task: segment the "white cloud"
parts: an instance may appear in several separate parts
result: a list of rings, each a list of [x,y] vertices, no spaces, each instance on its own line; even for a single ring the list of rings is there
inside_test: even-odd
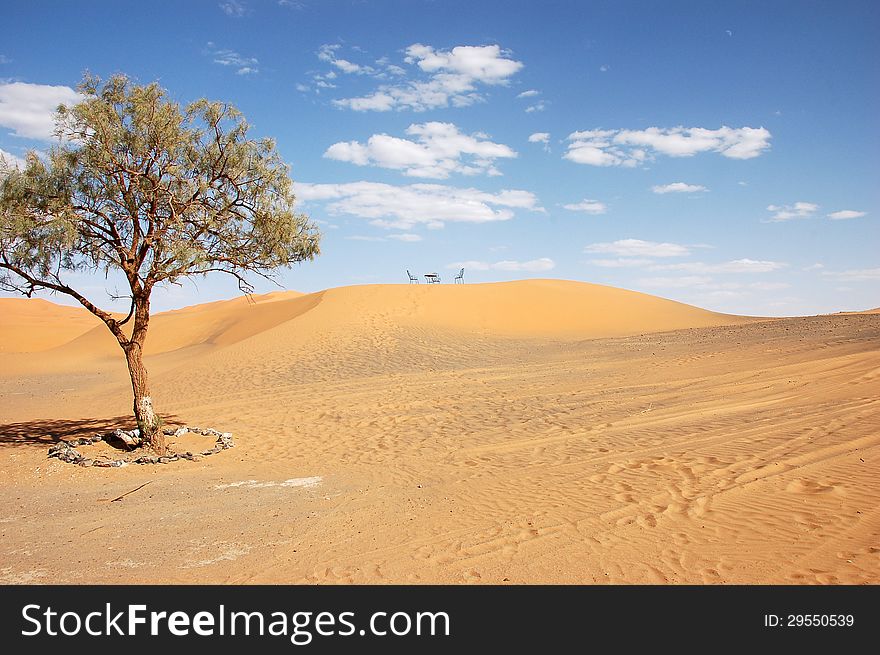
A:
[[[333,100],[337,106],[358,111],[383,111],[408,109],[418,111],[450,106],[457,107],[469,106],[484,99],[477,91],[477,85],[504,85],[509,82],[509,78],[521,69],[524,64],[510,58],[498,45],[478,46],[458,46],[449,51],[439,51],[430,46],[415,43],[406,49],[405,63],[416,66],[430,77],[426,80],[409,80],[393,85],[381,85],[377,91],[365,96]]]
[[[682,182],[677,182],[668,184],[651,186],[652,191],[656,194],[679,193],[692,193],[709,190],[705,186],[689,184]]]
[[[348,74],[373,75],[377,73],[376,69],[370,66],[358,64],[342,58],[337,57],[337,51],[342,47],[337,44],[325,44],[320,46],[319,50],[317,54],[319,60],[329,63],[334,66],[342,72]],[[335,75],[331,70],[331,74]]]
[[[449,51],[435,51],[433,47],[415,43],[407,49],[406,63],[415,63],[424,71],[434,73],[457,74],[489,84],[505,84],[508,78],[520,70],[524,65],[520,62],[506,58],[499,45],[479,46],[458,46]]]
[[[532,89],[530,90],[524,91],[520,93],[515,97],[519,98],[525,98],[534,97],[540,95],[540,91]]]
[[[492,263],[477,261],[452,262],[445,267],[451,269],[459,269],[463,268],[467,269],[484,271],[489,270],[495,270],[511,272],[521,271],[530,272],[542,272],[552,270],[555,266],[555,262],[551,259],[546,257],[527,261],[505,260]]]
[[[543,144],[542,149],[546,152],[550,152],[549,139],[550,141],[550,134],[546,132],[538,132],[531,134],[528,138],[529,143],[539,143]]]
[[[770,132],[764,128],[743,127],[739,128],[722,127],[714,130],[704,128],[679,126],[672,128],[651,127],[643,130],[594,130],[573,132],[568,138],[570,142],[565,158],[578,163],[597,166],[613,166],[634,167],[652,159],[658,154],[676,157],[687,157],[703,152],[717,152],[728,158],[747,159],[759,156],[769,146]]]
[[[240,0],[226,0],[219,4],[220,9],[228,16],[238,18],[248,15],[251,10],[245,3]]]
[[[342,47],[342,45],[326,43],[318,49],[317,55],[320,60],[332,63],[336,56],[336,51]]]
[[[546,108],[546,102],[542,100],[533,105],[526,107],[525,110],[526,113],[543,112]]]
[[[598,259],[590,260],[591,265],[608,268],[642,267],[652,263],[652,260],[643,258],[617,258],[613,259]]]
[[[12,63],[13,60],[6,56],[2,54],[0,54],[0,65]]]
[[[715,297],[741,297],[748,296],[750,291],[774,291],[790,288],[790,284],[783,282],[756,282],[744,284],[737,282],[716,282],[709,276],[683,276],[681,277],[651,277],[639,279],[637,283],[644,287],[661,288],[691,288],[709,292],[706,296]]]
[[[863,211],[849,210],[841,210],[827,214],[828,218],[832,220],[844,220],[863,217],[868,213]]]
[[[607,243],[595,243],[587,246],[584,251],[588,253],[614,255],[622,257],[638,257],[643,258],[648,257],[652,258],[663,257],[679,257],[689,255],[690,251],[688,247],[679,244],[654,242],[635,239],[625,239]]]
[[[356,141],[335,143],[326,150],[324,157],[363,166],[370,165],[396,170],[402,170],[406,176],[445,179],[452,173],[467,175],[487,174],[492,175],[501,175],[494,163],[497,158],[514,158],[518,154],[507,146],[484,139],[479,135],[463,135],[453,123],[430,122],[410,125],[406,133],[417,138],[411,140],[380,134],[371,136],[365,144]]]
[[[820,263],[815,263],[811,265],[803,268],[802,270],[807,271],[820,270],[825,268],[824,264]]]
[[[590,253],[618,255],[614,258],[604,258],[589,260],[592,265],[609,268],[642,267],[650,271],[687,273],[692,275],[676,278],[659,277],[646,279],[663,282],[649,283],[658,286],[691,286],[699,279],[703,285],[712,279],[706,276],[714,274],[768,273],[783,269],[788,265],[782,262],[744,258],[719,263],[685,262],[661,264],[656,262],[657,258],[688,256],[692,246],[683,246],[678,244],[650,242],[632,239],[628,239],[609,243],[596,243],[586,247],[585,252]],[[668,283],[671,279],[679,282]]]
[[[588,214],[597,215],[603,214],[607,212],[607,206],[600,201],[588,199],[585,199],[580,202],[572,204],[563,205],[564,208],[571,211],[576,211],[583,212]]]
[[[469,260],[470,261],[454,262],[446,265],[446,269],[459,269],[464,268],[468,270],[474,270],[483,271],[490,270],[492,265],[488,262]]]
[[[72,105],[81,101],[83,97],[70,87],[14,82],[0,85],[0,126],[11,129],[14,136],[42,140],[52,140],[55,126],[55,111],[60,104]]]
[[[756,260],[745,258],[714,265],[714,270],[718,272],[739,273],[762,273],[776,271],[786,267],[787,263],[767,260]]]
[[[520,262],[521,261],[507,260],[497,262],[492,265],[492,269],[506,271],[518,271],[539,272],[552,270],[555,266],[555,262],[549,258],[541,258],[533,260]]]
[[[601,65],[600,64],[599,71],[602,72],[606,72],[610,70],[612,68],[608,65],[605,64]]]
[[[417,184],[402,186],[362,181],[343,184],[316,184],[300,183],[296,185],[297,196],[301,201],[326,203],[326,210],[332,214],[347,214],[370,220],[372,224],[383,228],[407,230],[420,223],[431,229],[441,228],[445,222],[471,222],[480,223],[513,219],[515,209],[543,212],[536,196],[528,191],[516,190],[503,190],[496,193],[490,193],[471,188],[461,188],[432,184]]]
[[[711,264],[700,262],[692,262],[669,264],[661,264],[651,266],[650,270],[657,271],[679,271],[691,273],[765,273],[779,270],[785,267],[785,263],[773,261],[757,260],[744,258],[726,262]]]
[[[214,63],[235,69],[236,74],[243,75],[254,74],[259,72],[258,66],[259,62],[257,58],[243,56],[234,50],[217,48],[214,43],[208,42],[207,46],[208,52]]]
[[[791,284],[783,282],[755,282],[747,285],[747,288],[764,291],[779,290],[790,288]]]
[[[846,282],[865,281],[869,281],[880,280],[880,268],[873,268],[869,269],[853,269],[842,271],[823,271],[822,275]]]
[[[363,71],[363,67],[357,64],[355,64],[344,59],[335,59],[332,63],[344,73],[357,73]]]
[[[685,276],[681,277],[657,277],[641,278],[636,282],[643,287],[658,288],[676,288],[703,287],[712,281],[712,277],[700,276]]]
[[[768,222],[782,222],[795,219],[799,219],[812,217],[818,209],[820,205],[813,203],[800,201],[790,205],[771,205],[767,206],[767,210],[774,213]]]
[[[345,239],[349,240],[369,242],[384,242],[391,239],[403,242],[418,242],[424,239],[419,235],[411,233],[399,233],[397,234],[391,234],[386,237],[376,236],[353,235],[344,237]]]
[[[352,98],[332,101],[335,105],[349,108],[355,111],[389,111],[395,108],[397,101],[393,96],[383,92],[377,92],[372,95],[358,98]]]

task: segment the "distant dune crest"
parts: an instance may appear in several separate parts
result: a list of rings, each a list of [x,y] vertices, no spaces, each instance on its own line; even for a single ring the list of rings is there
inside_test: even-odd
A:
[[[354,331],[382,330],[393,326],[522,337],[596,338],[738,323],[746,320],[635,292],[587,283],[556,280],[527,280],[514,282],[464,285],[368,285],[336,288],[310,294],[287,291],[219,301],[156,314],[152,320],[146,353],[157,354],[198,347],[225,346],[247,339],[310,313],[311,324],[326,322],[328,328],[348,323]],[[104,356],[115,354],[115,343],[104,326],[82,308],[58,305],[44,300],[0,299],[0,330],[4,352],[38,352],[55,348]]]

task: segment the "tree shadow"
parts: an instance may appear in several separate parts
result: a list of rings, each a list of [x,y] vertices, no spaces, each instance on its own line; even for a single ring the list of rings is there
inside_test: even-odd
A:
[[[68,440],[79,438],[91,437],[97,434],[104,434],[118,429],[129,430],[136,427],[132,415],[126,415],[109,418],[97,419],[93,418],[77,419],[40,419],[16,423],[0,424],[0,447],[9,446],[37,446],[48,447],[63,439]],[[180,423],[176,415],[163,415],[163,419],[166,425],[174,426]]]

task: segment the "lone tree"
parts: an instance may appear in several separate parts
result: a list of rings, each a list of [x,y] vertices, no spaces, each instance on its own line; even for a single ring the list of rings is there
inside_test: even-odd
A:
[[[314,258],[319,252],[320,233],[306,216],[296,213],[289,171],[270,139],[248,140],[248,125],[239,111],[227,104],[200,99],[182,110],[157,84],[137,85],[121,74],[104,81],[86,75],[79,88],[84,100],[73,106],[59,106],[56,113],[56,136],[60,142],[43,159],[29,152],[23,169],[4,167],[0,174],[0,288],[29,296],[41,289],[71,296],[104,322],[124,352],[132,384],[134,414],[144,444],[161,454],[165,452],[165,439],[152,403],[142,354],[150,320],[150,297],[156,285],[177,283],[183,278],[218,272],[235,277],[244,293],[252,291],[246,276],[252,273],[270,279],[273,269]],[[115,318],[65,281],[73,271],[121,271],[130,289],[130,310],[124,319]]]

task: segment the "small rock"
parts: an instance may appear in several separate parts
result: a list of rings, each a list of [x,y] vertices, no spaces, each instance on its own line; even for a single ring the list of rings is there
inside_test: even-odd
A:
[[[135,447],[139,445],[141,440],[139,430],[124,431],[120,429],[114,430],[113,436],[118,439],[130,447]]]
[[[89,467],[93,466],[94,462],[92,459],[84,458],[77,462],[79,466],[84,467]]]
[[[69,447],[65,450],[61,451],[58,455],[59,459],[72,463],[78,462],[82,457],[80,453],[76,449]]]
[[[122,464],[120,460],[96,460],[93,464],[93,466],[105,468],[120,466]]]

